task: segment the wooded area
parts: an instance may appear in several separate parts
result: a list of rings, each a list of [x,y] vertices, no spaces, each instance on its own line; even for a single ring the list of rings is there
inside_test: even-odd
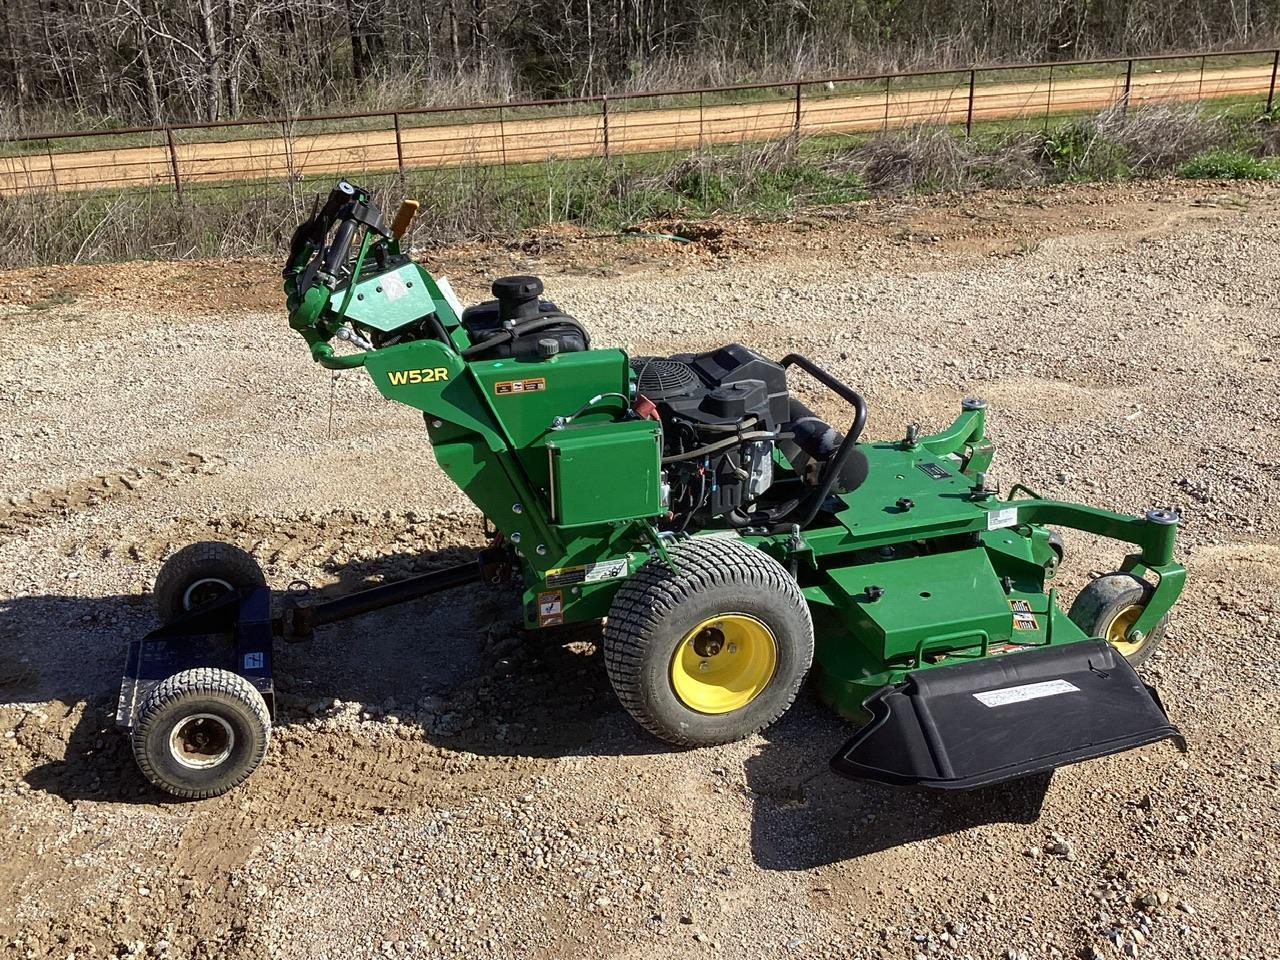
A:
[[[563,96],[694,83],[717,83],[859,71],[1019,60],[1035,60],[1270,43],[1280,32],[1280,0],[730,0],[250,0],[4,0],[0,5],[0,134],[59,126],[95,127],[235,118],[254,115],[382,109],[527,96]]]

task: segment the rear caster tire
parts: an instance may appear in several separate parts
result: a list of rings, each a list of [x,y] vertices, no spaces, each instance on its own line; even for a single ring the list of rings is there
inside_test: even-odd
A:
[[[199,668],[179,672],[158,683],[143,700],[132,735],[132,748],[137,764],[150,783],[179,798],[202,799],[220,795],[244,781],[261,763],[269,741],[271,723],[264,699],[248,680],[233,673],[215,668]]]
[[[1141,578],[1125,573],[1112,573],[1094,579],[1078,594],[1068,613],[1068,618],[1090,636],[1106,640],[1135,668],[1150,658],[1163,643],[1168,617],[1162,618],[1148,635],[1137,641],[1127,640],[1128,632],[1149,601],[1154,588]]]
[[[247,552],[230,544],[214,541],[206,541],[188,545],[175,553],[162,565],[154,584],[154,603],[161,622],[168,623],[188,611],[241,589],[266,586],[265,576],[256,560]]]
[[[814,648],[813,628],[807,605],[798,585],[785,568],[762,551],[737,541],[708,537],[677,542],[668,548],[675,570],[657,557],[644,565],[616,593],[604,631],[603,648],[607,672],[620,702],[633,718],[659,738],[680,746],[714,745],[742,739],[774,723],[792,704],[812,663]]]

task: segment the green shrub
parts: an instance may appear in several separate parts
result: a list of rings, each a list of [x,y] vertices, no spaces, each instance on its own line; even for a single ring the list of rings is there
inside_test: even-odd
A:
[[[1248,180],[1280,179],[1280,170],[1273,161],[1264,160],[1242,150],[1227,148],[1219,148],[1200,153],[1183,165],[1179,171],[1182,176],[1195,179]]]

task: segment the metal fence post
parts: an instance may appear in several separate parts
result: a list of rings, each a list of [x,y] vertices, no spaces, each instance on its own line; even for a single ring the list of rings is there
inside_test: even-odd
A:
[[[1277,81],[1277,75],[1280,70],[1280,49],[1276,50],[1273,60],[1273,66],[1267,103],[1266,113],[1271,114],[1274,106]]]
[[[1123,112],[1127,112],[1130,102],[1132,86],[1133,68],[1133,59],[1128,59],[1127,65],[1124,90],[1121,102]]]
[[[405,174],[400,119],[399,112],[392,113],[394,126],[397,160],[398,170],[400,178],[403,180]]]
[[[884,114],[882,126],[882,133],[887,131],[890,109],[890,90],[891,76],[885,76],[885,101]]]
[[[1052,102],[1053,90],[1054,68],[1050,64],[1048,75],[1048,86],[1046,96],[1046,103],[1043,128],[1047,132]]]
[[[795,87],[794,112],[794,121],[793,134],[798,137],[801,127],[801,82],[796,82]]]
[[[51,148],[51,141],[46,137],[46,152],[48,157],[51,181],[55,192],[58,190],[58,183],[54,157]]]
[[[176,153],[176,148],[172,130],[169,126],[165,125],[165,131],[170,161],[172,178],[177,196],[181,198],[183,193]]]
[[[603,144],[603,159],[609,160],[609,135],[608,112],[608,102],[607,95],[602,95],[602,122]]]
[[[705,149],[704,130],[704,92],[699,90],[699,153]]]
[[[502,159],[502,164],[505,170],[507,164],[507,158],[505,136],[505,113],[503,105],[500,104],[498,108],[500,150]]]
[[[966,121],[966,137],[971,136],[973,120],[975,95],[976,77],[976,70],[972,68],[969,72],[968,99]]]

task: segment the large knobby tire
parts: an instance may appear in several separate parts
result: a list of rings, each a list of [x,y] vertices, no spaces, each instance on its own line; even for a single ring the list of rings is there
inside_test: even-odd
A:
[[[1068,613],[1068,618],[1091,637],[1106,639],[1135,668],[1150,658],[1163,642],[1168,616],[1163,617],[1148,635],[1138,642],[1126,640],[1127,633],[1150,599],[1154,588],[1139,577],[1125,573],[1112,573],[1093,579],[1077,596]]]
[[[133,753],[141,771],[152,784],[179,798],[201,799],[220,795],[244,781],[262,762],[270,737],[270,719],[264,699],[248,680],[228,671],[211,668],[197,668],[176,673],[157,684],[144,699],[132,735]]]
[[[162,622],[169,623],[183,613],[240,589],[265,586],[266,580],[261,568],[251,554],[233,545],[215,541],[206,541],[188,545],[175,553],[162,565],[154,584],[154,601],[156,610]]]
[[[760,550],[736,540],[703,536],[670,545],[671,567],[658,557],[647,562],[616,592],[604,630],[603,647],[607,672],[621,705],[643,726],[662,740],[681,746],[711,745],[739,740],[761,730],[779,718],[792,704],[812,663],[814,648],[812,620],[799,586],[784,567]]]

